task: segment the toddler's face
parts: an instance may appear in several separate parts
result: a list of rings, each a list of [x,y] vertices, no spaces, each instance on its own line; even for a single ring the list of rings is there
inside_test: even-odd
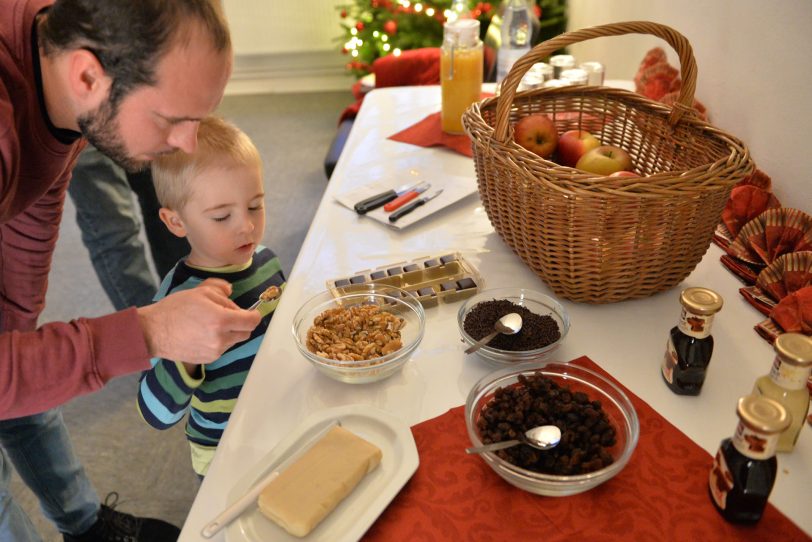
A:
[[[249,261],[256,247],[262,241],[265,225],[264,192],[260,165],[228,164],[206,169],[191,181],[191,195],[183,209],[178,213],[186,231],[186,236],[191,246],[191,252],[187,262],[200,267],[220,267],[228,265],[242,265]]]

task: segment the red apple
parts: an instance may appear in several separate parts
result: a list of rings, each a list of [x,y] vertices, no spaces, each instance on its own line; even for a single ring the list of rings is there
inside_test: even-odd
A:
[[[519,145],[543,158],[547,158],[551,156],[555,150],[558,142],[558,135],[556,127],[554,123],[547,115],[541,114],[534,114],[522,118],[516,123],[514,134],[514,139]]]
[[[562,165],[574,168],[581,156],[590,150],[601,145],[600,141],[588,131],[575,129],[564,132],[559,138],[557,150],[558,162]]]
[[[629,170],[632,168],[631,156],[624,150],[610,145],[603,145],[587,152],[577,161],[576,168],[596,174],[607,176],[618,171]]]
[[[619,171],[617,171],[609,175],[609,177],[640,177],[639,175],[631,171],[623,170]]]

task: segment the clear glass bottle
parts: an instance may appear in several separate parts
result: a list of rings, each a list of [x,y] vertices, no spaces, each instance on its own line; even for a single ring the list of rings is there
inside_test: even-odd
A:
[[[680,296],[682,308],[678,324],[670,331],[662,364],[661,371],[664,381],[673,392],[682,395],[698,395],[705,380],[706,372],[713,350],[713,339],[710,333],[714,315],[722,308],[723,301],[720,295],[710,289],[694,287],[683,290]]]
[[[441,90],[442,94],[441,121],[443,131],[454,134],[464,133],[461,117],[469,106],[480,99],[483,77],[483,44],[479,37],[480,23],[477,19],[463,18],[447,22],[444,27],[444,39],[441,52]]]
[[[778,336],[774,344],[776,354],[770,373],[757,379],[754,388],[754,393],[763,395],[779,402],[786,408],[793,420],[787,429],[780,434],[777,445],[777,452],[792,452],[808,414],[810,394],[806,384],[812,370],[812,338],[798,333],[785,333]]]
[[[532,17],[529,5],[526,0],[507,0],[502,3],[504,7],[501,22],[501,43],[497,55],[497,83],[501,83],[516,61],[531,49],[532,29]]]
[[[739,422],[733,437],[723,440],[716,454],[709,476],[709,493],[714,506],[726,520],[735,523],[754,523],[760,520],[775,481],[777,466],[775,450],[779,434],[789,425],[791,417],[780,403],[763,396],[749,395],[739,399],[737,407]]]

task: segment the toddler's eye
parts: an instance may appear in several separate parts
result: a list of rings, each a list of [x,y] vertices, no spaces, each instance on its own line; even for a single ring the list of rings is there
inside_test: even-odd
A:
[[[258,211],[263,209],[264,207],[261,203],[260,205],[252,206],[249,207],[249,211]]]
[[[212,217],[212,221],[213,220],[216,222],[222,222],[226,221],[229,217],[231,215],[224,215],[226,216],[218,217]]]

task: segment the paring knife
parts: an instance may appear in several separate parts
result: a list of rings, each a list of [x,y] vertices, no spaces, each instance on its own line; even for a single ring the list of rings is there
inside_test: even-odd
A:
[[[253,505],[255,505],[260,494],[268,484],[274,480],[283,471],[301,457],[307,451],[311,448],[334,427],[342,425],[339,419],[333,419],[298,449],[281,462],[259,482],[249,489],[247,493],[229,506],[219,515],[202,529],[201,534],[204,538],[209,539]]]
[[[411,212],[415,209],[421,206],[440,195],[444,189],[440,189],[431,195],[417,199],[408,204],[389,215],[389,221],[393,223],[403,216]]]
[[[401,195],[384,205],[384,211],[389,212],[394,211],[413,199],[430,188],[430,183],[425,183],[423,186],[419,185],[413,189]]]
[[[370,211],[382,206],[395,199],[399,196],[411,191],[425,183],[423,182],[412,184],[407,184],[395,189],[384,192],[370,197],[359,202],[354,205],[354,209],[358,214],[363,215]]]

